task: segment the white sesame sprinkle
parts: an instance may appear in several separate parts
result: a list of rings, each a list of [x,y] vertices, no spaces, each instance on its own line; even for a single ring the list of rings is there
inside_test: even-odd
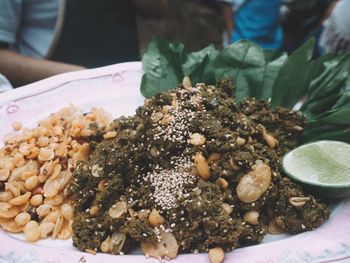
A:
[[[174,168],[170,170],[161,168],[157,165],[153,171],[148,173],[144,178],[145,181],[150,183],[154,188],[152,195],[154,199],[156,204],[163,210],[169,210],[178,207],[178,199],[183,198],[186,193],[184,186],[186,185],[193,184],[196,178],[195,176],[189,173],[189,171],[193,164],[188,158],[180,157],[173,157],[172,160],[174,163]],[[181,172],[178,171],[181,167]]]

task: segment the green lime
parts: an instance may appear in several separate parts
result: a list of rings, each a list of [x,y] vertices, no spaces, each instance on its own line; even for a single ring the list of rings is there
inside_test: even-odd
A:
[[[350,192],[350,144],[336,141],[319,141],[313,143],[307,144],[299,147],[293,150],[284,156],[282,165],[285,172],[293,179],[313,187],[318,187],[320,191],[328,190],[329,197],[339,196],[343,196],[345,192]]]

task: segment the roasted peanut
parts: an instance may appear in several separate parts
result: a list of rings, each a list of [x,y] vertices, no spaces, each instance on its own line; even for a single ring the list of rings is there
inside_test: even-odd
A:
[[[47,238],[52,232],[55,226],[55,224],[51,222],[45,222],[47,223],[42,223],[39,225],[40,237],[41,238]]]
[[[264,139],[268,145],[270,149],[274,149],[275,148],[277,144],[277,140],[270,134],[268,133],[264,133],[263,136]]]
[[[36,213],[37,213],[39,217],[44,217],[48,215],[53,209],[53,206],[49,204],[41,204],[41,206],[40,204],[38,208],[37,206]]]
[[[223,203],[221,206],[228,215],[232,213],[233,209],[233,207],[226,203]]]
[[[19,182],[13,181],[15,182],[9,182],[5,184],[5,189],[6,191],[10,191],[13,195],[15,197],[19,196],[21,192],[21,186]]]
[[[16,197],[10,200],[9,203],[12,205],[19,206],[25,203],[29,200],[31,196],[31,192],[28,192],[24,194]]]
[[[165,115],[161,112],[154,112],[156,113],[152,114],[152,119],[154,123],[158,123],[163,117]]]
[[[123,233],[115,232],[117,233],[113,233],[113,234],[111,237],[109,245],[110,252],[113,254],[119,254],[122,250],[123,247],[126,240],[126,235]]]
[[[72,232],[71,225],[70,221],[64,220],[64,222],[61,230],[57,237],[60,239],[65,240],[69,238],[70,236],[71,238]]]
[[[43,200],[43,195],[41,194],[36,194],[32,196],[30,200],[30,204],[35,207],[36,207],[42,204]]]
[[[204,180],[208,180],[209,179],[211,175],[209,166],[205,158],[201,153],[197,153],[194,158],[195,166],[199,176]]]
[[[231,157],[229,160],[229,163],[231,170],[235,171],[239,171],[240,169],[240,168],[237,164],[235,160]]]
[[[60,193],[58,194],[53,197],[49,198],[45,198],[44,203],[46,204],[50,204],[54,206],[56,206],[62,204],[64,200],[64,197],[62,193]]]
[[[111,131],[107,132],[107,133],[103,135],[104,139],[111,139],[116,137],[117,136],[117,132],[115,131]]]
[[[249,223],[249,224],[256,225],[258,224],[259,212],[255,211],[248,211],[250,212],[246,212],[243,217],[243,220]]]
[[[255,201],[259,199],[261,195],[265,193],[270,185],[271,181],[271,169],[268,165],[264,164],[258,164],[255,168],[241,178],[236,189],[237,196],[242,202],[246,203],[250,203]]]
[[[5,191],[4,192],[0,192],[0,202],[6,202],[10,200],[14,197],[12,193],[13,192]]]
[[[53,149],[42,147],[44,148],[40,148],[38,158],[41,161],[48,161],[53,159],[55,155]]]
[[[90,209],[89,213],[90,213],[91,216],[96,216],[98,214],[99,208],[97,205],[93,205]]]
[[[246,142],[246,140],[245,139],[241,137],[237,137],[236,141],[237,145],[241,146],[245,144]]]
[[[146,220],[148,217],[150,213],[150,210],[146,209],[142,209],[142,210],[137,213],[139,214],[137,214],[139,219],[142,220]]]
[[[25,225],[24,229],[24,233],[26,240],[27,241],[32,242],[36,241],[40,238],[40,234],[39,225],[37,221],[31,220]]]
[[[284,233],[284,231],[282,227],[277,223],[275,219],[274,219],[270,221],[268,227],[268,232],[271,234],[276,235]]]
[[[109,208],[108,213],[111,218],[118,218],[122,216],[127,210],[127,203],[124,201],[120,201],[118,202]]]
[[[210,154],[210,155],[207,160],[207,163],[210,164],[212,162],[217,161],[221,159],[221,154],[217,153],[214,153]]]
[[[19,122],[13,122],[12,124],[12,128],[17,131],[18,131],[22,129],[22,124]]]
[[[26,212],[22,212],[20,213],[15,217],[15,221],[17,225],[22,226],[26,225],[30,220],[31,218],[30,214]]]
[[[150,214],[148,219],[151,226],[156,227],[157,227],[165,223],[165,220],[156,209],[153,209]]]
[[[19,226],[15,221],[11,220],[9,221],[0,223],[1,226],[7,231],[13,233],[17,233],[23,231],[24,226]]]
[[[61,214],[60,211],[56,210],[55,210],[51,212],[47,215],[45,217],[42,221],[43,223],[45,222],[49,222],[56,223],[58,218],[62,215]]]
[[[10,169],[6,168],[2,168],[1,170],[0,168],[0,181],[5,181],[9,178],[10,174]]]
[[[214,247],[216,248],[209,249],[208,255],[211,263],[222,263],[224,260],[224,253],[223,249],[219,247]]]
[[[191,135],[189,141],[190,144],[197,146],[205,144],[206,140],[204,136],[198,133],[195,133]]]
[[[38,176],[34,175],[32,176],[31,176],[25,180],[25,182],[24,187],[27,189],[25,190],[31,191],[36,188],[39,184],[40,183],[39,180]]]
[[[61,206],[61,212],[63,216],[66,220],[69,220],[73,218],[74,214],[74,209],[72,205],[67,203],[66,203]],[[91,208],[90,211],[91,213]]]
[[[103,253],[109,253],[110,251],[110,247],[111,239],[109,235],[101,244],[100,248]]]
[[[176,257],[178,252],[179,244],[178,246],[177,241],[172,233],[163,231],[160,231],[160,235],[161,239],[158,243],[141,242],[141,248],[144,254],[146,254],[152,257],[159,258],[167,258],[172,259]]]
[[[169,123],[174,121],[175,119],[175,117],[170,115],[164,115],[164,116],[160,122],[158,123],[163,126],[167,126]]]
[[[58,180],[59,179],[53,179],[49,178],[45,183],[43,189],[44,196],[49,198],[53,197],[59,192],[60,188],[60,184]]]
[[[227,181],[223,178],[222,179],[221,177],[217,179],[215,183],[221,188],[223,189],[227,189],[229,185]]]
[[[49,145],[50,141],[48,137],[44,136],[40,136],[37,140],[37,144],[41,147],[45,147]]]
[[[12,206],[14,207],[11,207],[7,209],[0,209],[0,218],[12,218],[16,216],[20,211],[20,208],[16,206]]]
[[[306,204],[306,202],[310,200],[310,197],[293,197],[289,198],[289,203],[293,206],[298,207],[302,206]]]
[[[61,214],[57,219],[54,227],[52,235],[52,239],[56,239],[56,238],[61,231],[63,226],[64,220],[64,218]]]

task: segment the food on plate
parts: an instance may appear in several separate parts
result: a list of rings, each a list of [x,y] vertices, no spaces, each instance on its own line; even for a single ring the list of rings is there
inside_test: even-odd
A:
[[[6,230],[13,233],[23,232],[27,241],[34,241],[51,236],[54,239],[68,239],[72,233],[71,226],[74,214],[74,208],[72,202],[64,196],[64,192],[78,161],[86,159],[89,154],[90,148],[87,138],[94,136],[98,136],[109,123],[108,115],[104,111],[93,108],[90,114],[84,115],[74,107],[70,106],[51,115],[46,119],[39,122],[37,127],[33,129],[25,129],[21,132],[8,135],[5,139],[5,146],[0,149],[0,225]],[[23,126],[17,122],[13,124],[14,130],[20,130]]]
[[[75,211],[72,227],[73,233],[73,245],[80,250],[92,253],[100,252],[124,255],[140,244],[144,255],[161,258],[175,258],[178,253],[194,252],[208,252],[212,260],[223,259],[221,251],[230,251],[240,246],[259,243],[267,233],[297,233],[317,228],[330,216],[327,206],[287,178],[281,175],[281,156],[297,146],[306,120],[301,113],[280,107],[273,108],[265,101],[248,98],[239,103],[232,98],[234,88],[230,81],[220,81],[217,86],[198,84],[192,88],[187,79],[184,85],[146,100],[144,106],[138,108],[134,116],[115,119],[104,132],[91,138],[89,144],[90,154],[88,158],[79,161],[65,193],[67,200],[73,200]]]

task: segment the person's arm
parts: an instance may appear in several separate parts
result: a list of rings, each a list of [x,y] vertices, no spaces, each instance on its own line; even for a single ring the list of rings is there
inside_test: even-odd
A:
[[[167,0],[133,0],[133,4],[138,14],[142,16],[142,17],[153,18],[160,18],[164,15],[167,5]]]
[[[221,3],[221,7],[224,20],[225,31],[227,32],[227,36],[230,43],[233,32],[234,29],[233,14],[234,16],[233,12],[232,5],[227,3]]]
[[[38,59],[33,58],[25,56],[9,50],[2,44],[0,47],[0,73],[4,75],[12,84],[15,87],[21,86],[27,84],[52,76],[58,74],[73,71],[84,69],[83,67],[79,66],[46,60]]]

